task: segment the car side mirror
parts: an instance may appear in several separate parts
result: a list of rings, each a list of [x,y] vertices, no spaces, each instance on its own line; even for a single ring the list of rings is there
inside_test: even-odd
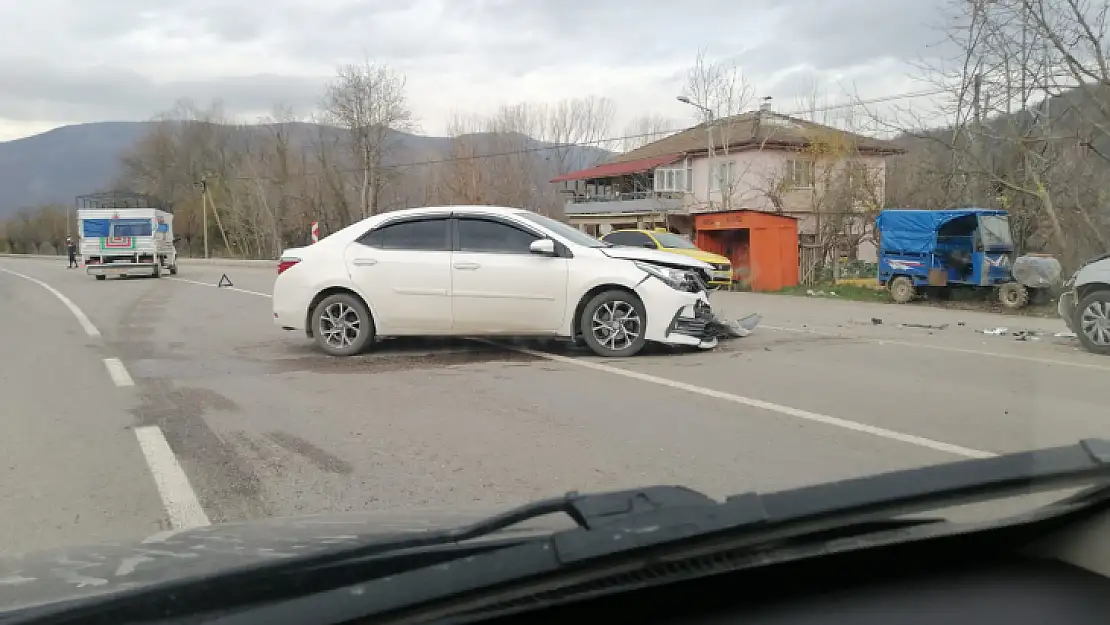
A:
[[[556,252],[554,240],[549,239],[538,239],[530,243],[530,252],[537,255],[554,256]]]

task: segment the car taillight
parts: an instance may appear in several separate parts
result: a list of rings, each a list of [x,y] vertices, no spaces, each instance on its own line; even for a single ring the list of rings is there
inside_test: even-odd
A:
[[[290,268],[296,264],[300,262],[300,259],[290,258],[284,258],[279,260],[278,269],[278,273],[279,275]]]

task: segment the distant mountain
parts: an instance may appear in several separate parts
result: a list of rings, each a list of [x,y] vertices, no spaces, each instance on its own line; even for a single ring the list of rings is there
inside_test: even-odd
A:
[[[131,148],[159,122],[100,122],[67,126],[29,137],[0,143],[0,220],[6,219],[21,208],[51,203],[70,205],[76,196],[106,189],[120,174],[120,156]],[[451,138],[399,133],[395,160],[406,162],[433,160],[450,157]],[[536,149],[535,158],[544,159],[548,154],[542,149],[546,144],[528,137],[490,134],[469,135],[471,150],[481,153],[501,153],[500,145],[518,146],[524,150]],[[611,156],[609,152],[594,147],[572,148],[566,156],[571,169],[585,167]],[[340,131],[334,128],[320,128],[308,123],[297,123],[290,130],[292,144],[307,142],[320,134],[336,136]],[[242,128],[242,132],[268,132],[264,126]]]

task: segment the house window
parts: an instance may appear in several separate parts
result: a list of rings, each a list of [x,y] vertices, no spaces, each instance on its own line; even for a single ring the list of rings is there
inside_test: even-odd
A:
[[[813,188],[815,175],[815,165],[813,161],[801,159],[793,159],[787,161],[784,173],[785,180],[790,188],[795,189],[809,189]]]
[[[689,178],[686,167],[668,167],[666,168],[659,168],[654,171],[654,181],[653,190],[656,192],[685,192],[688,190]]]
[[[730,161],[721,163],[714,164],[713,171],[714,179],[712,188],[716,191],[727,191],[733,189],[733,184],[737,181],[736,168],[736,161]]]

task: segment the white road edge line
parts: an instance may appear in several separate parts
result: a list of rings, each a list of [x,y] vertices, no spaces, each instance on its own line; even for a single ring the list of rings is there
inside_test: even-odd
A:
[[[495,343],[500,346],[509,348],[529,355],[637,380],[739,404],[800,419],[858,432],[968,458],[987,458],[997,456],[994,453],[960,446],[835,417],[703,387],[653,375],[633,371],[586,360]]]
[[[3,268],[0,268],[0,270],[10,274],[27,280],[37,284],[51,293],[63,303],[77,319],[80,324],[88,336],[95,338],[100,336],[100,332],[83,311],[71,300],[52,286],[36,278]]]
[[[203,509],[187,477],[159,427],[155,426],[139,426],[134,430],[139,443],[171,524],[177,530],[211,525],[210,521]]]
[[[886,344],[907,347],[912,347],[987,357],[993,357],[1018,361],[1050,365],[1058,365],[1102,371],[1110,371],[1110,366],[1093,363],[1072,362],[1062,360],[979,350],[912,342],[895,339],[887,339],[826,332],[804,328],[794,328],[760,325],[760,328],[775,331],[801,333],[850,340],[854,340],[881,345]]]
[[[117,387],[127,387],[134,386],[134,382],[123,363],[117,358],[104,358],[103,361],[113,381]]]
[[[166,277],[165,279],[173,281],[177,281],[196,285],[223,289],[261,297],[272,298],[271,294],[248,290],[232,286],[226,287],[219,287],[215,285],[187,279],[172,277]]]

